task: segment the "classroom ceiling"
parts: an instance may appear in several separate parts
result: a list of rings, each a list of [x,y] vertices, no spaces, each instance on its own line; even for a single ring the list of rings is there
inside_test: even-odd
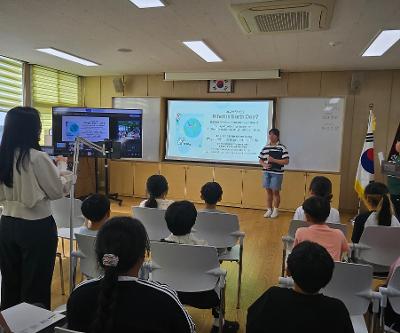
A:
[[[247,35],[242,32],[229,9],[231,4],[258,2],[254,0],[168,0],[166,8],[139,9],[127,0],[0,0],[0,54],[7,56],[85,76],[131,74],[160,73],[168,71],[228,71],[280,69],[284,71],[359,70],[400,69],[400,41],[382,57],[361,58],[360,54],[369,42],[381,29],[394,28],[400,29],[400,0],[336,0],[332,21],[329,30],[317,32],[289,33],[278,33],[267,35]],[[206,63],[184,46],[180,41],[203,39],[225,60],[221,63]],[[102,64],[95,68],[75,64],[40,53],[35,48],[53,47]],[[121,48],[133,49],[131,53],[117,52]],[[335,42],[337,46],[331,47],[329,42]]]

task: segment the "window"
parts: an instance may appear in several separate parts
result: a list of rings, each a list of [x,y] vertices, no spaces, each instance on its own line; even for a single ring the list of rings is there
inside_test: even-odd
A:
[[[15,60],[1,56],[0,57],[0,140],[2,135],[4,122],[5,114],[8,110],[23,103],[23,62]]]
[[[81,99],[80,88],[80,81],[79,76],[52,69],[36,65],[32,66],[32,67],[32,105],[41,112],[42,127],[41,144],[44,144],[44,135],[50,134],[50,130],[52,127],[52,106],[80,106]]]

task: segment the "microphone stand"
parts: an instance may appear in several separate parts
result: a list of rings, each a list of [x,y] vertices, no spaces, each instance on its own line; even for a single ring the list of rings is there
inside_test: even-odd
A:
[[[75,139],[73,157],[73,166],[72,170],[73,178],[72,185],[70,191],[70,237],[69,248],[70,246],[70,264],[69,275],[70,293],[72,292],[73,286],[73,262],[72,258],[73,246],[73,239],[74,235],[73,230],[73,221],[75,214],[74,200],[75,198],[75,186],[77,179],[77,174],[79,162],[80,143],[91,148],[100,153],[104,156],[109,156],[110,152],[104,142],[102,146],[96,144],[81,137],[76,137]]]

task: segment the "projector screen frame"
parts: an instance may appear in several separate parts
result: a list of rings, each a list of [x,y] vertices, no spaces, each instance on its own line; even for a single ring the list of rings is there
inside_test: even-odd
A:
[[[222,98],[224,99],[216,98],[165,98],[164,103],[165,110],[164,117],[164,142],[163,147],[162,162],[173,163],[171,164],[177,163],[175,164],[183,163],[187,164],[216,165],[221,165],[243,167],[243,166],[250,167],[257,167],[257,163],[246,163],[222,161],[207,161],[188,159],[166,159],[167,150],[168,130],[168,118],[169,114],[168,101],[194,101],[225,102],[240,101],[244,102],[249,101],[272,101],[273,108],[272,113],[272,119],[271,126],[266,130],[268,131],[276,126],[276,115],[277,111],[276,109],[277,101],[277,97],[269,97],[263,98],[259,98]],[[260,146],[260,151],[262,148]]]

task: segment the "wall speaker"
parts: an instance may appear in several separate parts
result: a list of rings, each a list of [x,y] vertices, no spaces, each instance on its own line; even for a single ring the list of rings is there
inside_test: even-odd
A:
[[[361,87],[362,74],[360,73],[353,73],[351,77],[350,88],[350,93],[354,94],[359,92]]]
[[[113,83],[115,91],[115,92],[119,93],[123,93],[124,91],[124,82],[122,78],[115,78],[113,79]]]

